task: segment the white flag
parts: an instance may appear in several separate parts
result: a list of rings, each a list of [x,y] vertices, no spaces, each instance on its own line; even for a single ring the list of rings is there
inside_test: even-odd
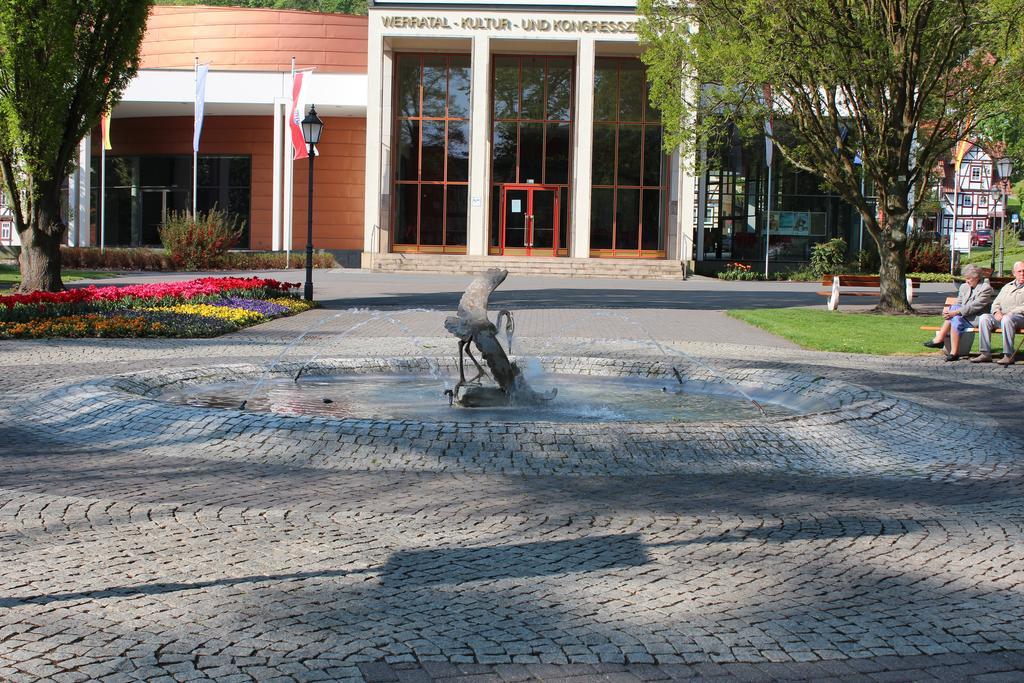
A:
[[[205,97],[205,92],[206,78],[209,68],[208,64],[197,65],[196,74],[195,108],[194,121],[194,128],[193,151],[198,153],[203,122]]]
[[[773,127],[770,119],[765,119],[764,123],[765,137],[765,142],[766,166],[771,167],[773,158]]]

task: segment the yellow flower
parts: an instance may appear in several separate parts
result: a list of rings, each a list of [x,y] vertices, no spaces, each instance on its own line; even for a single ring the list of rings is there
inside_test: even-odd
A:
[[[207,304],[197,304],[188,303],[165,307],[153,307],[145,310],[164,311],[197,315],[225,320],[234,324],[242,326],[255,324],[263,321],[267,318],[258,312],[224,306],[215,306]]]

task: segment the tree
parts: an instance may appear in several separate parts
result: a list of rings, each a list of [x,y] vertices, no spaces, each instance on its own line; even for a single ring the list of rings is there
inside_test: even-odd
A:
[[[289,9],[329,13],[337,13],[363,15],[367,13],[367,0],[157,0],[157,4],[185,6],[195,5],[216,6],[229,6],[251,8],[262,8]]]
[[[663,110],[667,144],[692,153],[702,144],[714,145],[729,121],[749,137],[760,133],[770,113],[793,134],[774,138],[776,149],[796,166],[822,177],[823,183],[859,211],[880,255],[881,311],[910,312],[903,284],[906,268],[907,226],[912,210],[911,196],[923,196],[929,172],[959,139],[972,135],[979,122],[1012,109],[1021,98],[1024,67],[1019,0],[672,0],[640,0],[640,31],[652,86],[652,100]],[[858,154],[878,197],[879,217],[861,191],[861,172],[854,162]]]
[[[22,247],[20,260],[21,291],[57,291],[63,289],[60,271],[60,247],[67,227],[61,215],[61,190],[71,172],[80,141],[97,124],[102,113],[115,103],[137,70],[139,49],[151,2],[143,0],[0,0],[0,165]]]

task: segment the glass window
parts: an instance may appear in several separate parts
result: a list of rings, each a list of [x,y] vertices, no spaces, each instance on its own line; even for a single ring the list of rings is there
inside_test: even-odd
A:
[[[573,77],[572,61],[567,59],[549,59],[547,67],[547,104],[546,119],[550,121],[569,121],[571,117],[572,85]]]
[[[547,125],[544,183],[549,184],[568,184],[570,159],[570,123],[553,123]]]
[[[612,249],[614,206],[614,190],[607,188],[594,188],[592,192],[591,221],[591,248],[596,249]]]
[[[452,57],[448,87],[448,118],[469,118],[470,114],[471,100],[470,96],[471,76],[470,61],[468,57]]]
[[[499,56],[495,58],[494,77],[494,119],[512,119],[518,117],[519,107],[519,61],[517,57]]]
[[[524,58],[522,62],[521,77],[521,92],[522,112],[519,118],[529,120],[544,120],[545,67],[543,58]]]
[[[616,121],[618,112],[618,84],[617,61],[597,59],[595,65],[594,119],[594,121]]]
[[[645,72],[642,64],[636,60],[621,60],[620,65],[619,92],[619,121],[642,121],[645,109],[644,100],[644,90]]]
[[[618,135],[618,161],[617,168],[618,174],[616,184],[623,185],[637,186],[641,184],[641,158],[643,127],[638,125],[628,125],[624,124],[619,126]]]
[[[571,174],[572,106],[574,63],[573,58],[561,57],[504,55],[495,57],[492,89],[494,93],[494,119],[492,131],[492,189],[500,199],[500,185],[514,183],[568,186]],[[492,213],[490,245],[500,247],[501,214],[499,206]],[[561,238],[566,225],[560,221],[560,249],[566,245]],[[554,248],[553,235],[549,235],[543,246]],[[564,201],[559,204],[560,213],[568,212],[568,203]],[[541,247],[540,241],[533,246]]]
[[[399,55],[396,83],[398,102],[395,124],[395,177],[394,245],[404,250],[426,248],[465,252],[466,239],[468,162],[470,131],[469,125],[471,72],[469,56],[425,55]]]
[[[411,117],[419,115],[419,97],[420,61],[417,56],[399,56],[396,80],[398,111],[400,116]]]
[[[497,183],[516,183],[517,154],[518,144],[518,126],[514,123],[496,123],[494,129],[494,135],[492,147],[493,159],[493,180]]]
[[[442,56],[435,57],[429,56],[423,59],[422,104],[424,117],[444,118],[446,114],[447,88],[447,58]]]
[[[615,185],[615,164],[616,128],[615,124],[607,125],[595,123],[592,156],[592,184],[597,185]]]
[[[419,239],[421,245],[442,245],[445,207],[444,202],[444,186],[437,184],[425,184],[421,186],[420,207],[420,230]]]
[[[419,149],[419,120],[403,120],[398,123],[397,128],[398,138],[397,153],[396,176],[397,180],[414,180],[418,179]]]
[[[444,121],[434,121],[424,120],[422,124],[422,153],[421,180],[444,181],[445,153],[445,143],[446,125]]]
[[[592,217],[591,250],[611,251],[607,256],[656,256],[664,250],[663,211],[665,191],[665,157],[662,147],[662,130],[658,113],[646,103],[646,73],[642,63],[632,58],[600,58],[595,65],[594,95],[595,99],[595,121],[593,134],[592,199],[592,216],[601,211],[601,218]],[[613,208],[609,205],[609,197],[614,200]]]
[[[543,182],[542,170],[544,158],[544,125],[540,123],[522,123],[520,127],[520,143],[522,151],[520,158],[519,182],[533,182],[539,184]]]
[[[192,156],[135,156],[117,157],[107,156],[106,161],[105,230],[104,243],[114,246],[155,246],[160,244],[159,229],[169,213],[177,211],[192,211]],[[224,212],[242,230],[238,246],[244,248],[249,246],[251,187],[251,158],[246,156],[218,156],[204,155],[197,158],[195,204],[201,214],[217,209]],[[99,158],[93,159],[93,206],[99,206]]]
[[[468,181],[468,166],[470,131],[470,127],[468,121],[448,121],[448,159],[447,180],[452,181]]]

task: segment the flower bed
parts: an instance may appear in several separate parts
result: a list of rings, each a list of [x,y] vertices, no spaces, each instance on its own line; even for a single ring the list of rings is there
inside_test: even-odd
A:
[[[238,278],[228,277],[121,287],[84,287],[56,293],[41,292],[25,295],[0,296],[0,338],[97,337],[129,337],[152,336],[179,337],[208,337],[222,334],[271,319],[308,310],[313,305],[289,294],[300,285],[261,278]]]

